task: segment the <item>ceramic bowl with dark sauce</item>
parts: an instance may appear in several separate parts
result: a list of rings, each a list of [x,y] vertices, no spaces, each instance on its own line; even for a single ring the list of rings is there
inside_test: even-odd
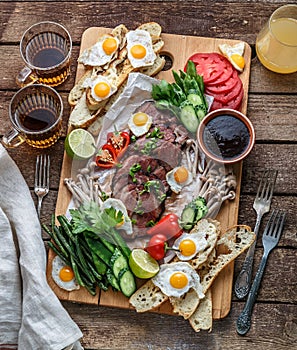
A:
[[[245,115],[238,111],[230,109],[220,109],[212,112],[205,116],[201,122],[197,131],[197,138],[199,146],[203,153],[209,158],[217,162],[227,164],[232,164],[241,161],[249,154],[253,147],[255,142],[255,134],[253,126],[249,119]]]

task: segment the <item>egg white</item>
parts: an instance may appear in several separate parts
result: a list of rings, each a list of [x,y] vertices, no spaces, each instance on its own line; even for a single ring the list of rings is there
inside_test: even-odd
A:
[[[67,266],[63,260],[58,256],[57,257],[56,255],[52,261],[52,274],[51,274],[54,281],[59,287],[67,291],[71,291],[80,289],[80,287],[77,282],[75,278],[74,277],[71,281],[65,282],[67,281],[62,281],[59,275],[59,274],[61,270],[64,266]]]
[[[208,243],[207,242],[204,232],[195,232],[193,233],[184,233],[179,237],[176,239],[172,247],[176,250],[176,254],[180,261],[187,261],[193,259],[198,253],[206,248]],[[180,243],[187,239],[192,240],[195,244],[196,248],[195,252],[192,255],[188,256],[183,255],[182,252],[178,251],[179,249]]]
[[[234,54],[239,54],[237,55],[243,56],[244,52],[245,46],[244,42],[240,42],[232,46],[232,45],[227,44],[220,44],[219,47],[220,50],[223,55],[229,60],[236,70],[240,71],[241,73],[243,70],[243,68],[239,67],[234,61],[231,56]]]
[[[136,113],[134,114],[132,114],[128,121],[128,126],[131,131],[135,136],[139,137],[147,133],[150,128],[152,124],[152,117],[148,115],[147,114],[148,119],[145,125],[140,126],[135,124],[133,119]]]
[[[195,290],[200,299],[204,297],[202,286],[200,282],[200,278],[197,272],[193,269],[189,263],[185,262],[174,262],[172,263],[164,264],[160,265],[160,269],[157,275],[152,278],[152,282],[158,287],[159,287],[164,294],[168,296],[176,297],[180,297],[186,293],[192,288]],[[177,272],[185,273],[188,279],[188,284],[183,288],[178,289],[173,287],[170,283],[170,279],[172,275]]]
[[[90,88],[91,90],[91,95],[94,100],[99,102],[109,98],[112,95],[117,91],[116,81],[117,77],[112,74],[108,74],[110,75],[104,76],[100,75],[92,77],[93,78],[86,79],[83,85],[84,88]],[[109,85],[110,89],[110,91],[108,95],[103,98],[99,96],[97,96],[94,89],[95,89],[96,84],[101,83],[99,82],[104,82]]]
[[[128,59],[133,67],[136,68],[148,66],[154,65],[153,64],[156,58],[156,55],[153,49],[151,36],[150,35],[147,31],[137,29],[139,30],[130,31],[126,34],[127,42]],[[146,48],[146,54],[144,58],[138,59],[132,56],[131,52],[131,48],[135,45],[136,45],[139,44]]]
[[[193,182],[193,177],[190,171],[188,171],[188,176],[187,180],[181,183],[176,182],[174,175],[177,170],[180,167],[176,167],[170,171],[166,174],[166,180],[168,183],[172,191],[177,194],[180,193],[183,187],[188,185]]]
[[[101,207],[102,210],[109,208],[113,208],[118,212],[120,211],[123,215],[123,223],[119,226],[117,228],[125,231],[127,235],[132,235],[133,233],[132,223],[131,220],[128,215],[127,210],[124,204],[121,200],[113,198],[108,198],[108,199],[104,201]]]
[[[119,46],[119,41],[116,37],[112,37],[116,40],[117,44],[117,48],[113,53],[109,54],[106,53],[103,48],[103,43],[105,39],[109,37],[110,36],[104,35],[91,47],[83,51],[78,60],[78,62],[88,66],[96,67],[97,66],[102,66],[112,61],[113,58]]]

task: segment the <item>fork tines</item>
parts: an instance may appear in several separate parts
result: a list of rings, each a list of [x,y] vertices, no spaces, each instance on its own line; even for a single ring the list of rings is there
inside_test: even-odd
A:
[[[258,189],[257,193],[257,197],[260,197],[269,200],[272,198],[274,188],[278,172],[277,170],[271,169],[269,170],[265,170],[261,179]]]
[[[263,237],[264,239],[266,235],[268,237],[275,238],[277,242],[278,241],[282,232],[286,215],[286,212],[281,210],[273,210],[268,222],[263,233]]]
[[[43,155],[38,155],[36,160],[35,177],[35,187],[43,187],[48,186],[49,182],[49,175],[50,161],[50,157],[49,155],[41,154]]]

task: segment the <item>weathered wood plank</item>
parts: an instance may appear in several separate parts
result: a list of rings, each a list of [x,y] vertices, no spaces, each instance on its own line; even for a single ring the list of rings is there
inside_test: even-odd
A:
[[[75,42],[79,41],[83,30],[91,26],[101,26],[106,27],[123,22],[132,29],[142,23],[149,21],[157,21],[162,25],[164,32],[177,34],[225,37],[231,39],[239,39],[253,42],[256,35],[274,9],[286,2],[280,1],[271,3],[263,0],[258,2],[226,1],[216,1],[214,6],[207,6],[208,2],[186,1],[144,1],[140,2],[130,1],[103,1],[97,2],[93,1],[53,2],[1,2],[3,18],[3,23],[0,27],[3,41],[14,42],[19,40],[23,31],[29,26],[42,18],[44,20],[48,19],[62,22],[70,31]],[[22,16],[22,22],[18,21],[20,12]]]
[[[93,306],[85,306],[62,302],[74,319],[81,327],[84,334],[83,343],[86,350],[90,349],[127,350],[135,349],[142,350],[183,350],[190,349],[201,350],[210,349],[214,350],[225,349],[239,350],[246,349],[263,350],[296,350],[297,330],[297,305],[256,304],[253,315],[251,330],[245,337],[241,337],[236,334],[235,325],[236,320],[243,307],[243,303],[233,302],[230,314],[224,320],[214,321],[212,333],[202,332],[195,334],[186,320],[176,316],[149,314],[137,314],[133,311],[125,310],[117,310],[109,308]]]

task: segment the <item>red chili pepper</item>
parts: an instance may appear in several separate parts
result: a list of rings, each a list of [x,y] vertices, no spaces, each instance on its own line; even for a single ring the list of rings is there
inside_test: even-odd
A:
[[[111,168],[116,164],[117,156],[113,147],[107,144],[104,144],[100,150],[98,152],[95,159],[97,167],[107,168]]]
[[[118,159],[120,159],[127,149],[128,146],[130,142],[130,136],[128,132],[123,131],[121,132],[116,132],[108,133],[107,138],[107,144],[113,147]]]
[[[150,228],[147,232],[150,235],[161,234],[166,235],[167,239],[180,237],[179,236],[181,235],[183,231],[178,222],[178,217],[176,214],[170,213],[172,214],[168,214],[161,219],[156,225]]]
[[[166,253],[167,249],[167,238],[165,235],[161,234],[157,234],[153,236],[152,236],[145,249],[154,259],[158,260],[163,259]]]

